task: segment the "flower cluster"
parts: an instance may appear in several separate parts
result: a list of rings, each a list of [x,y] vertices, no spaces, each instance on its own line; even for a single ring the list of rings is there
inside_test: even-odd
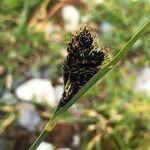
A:
[[[106,53],[105,49],[98,50],[98,47],[96,42],[95,41],[95,36],[92,29],[88,27],[84,27],[80,32],[73,36],[73,37],[70,41],[67,46],[67,52],[68,54],[63,66],[64,72],[64,90],[62,98],[60,101],[59,106],[63,107],[79,90],[82,86],[86,84],[90,79],[91,78],[98,72],[106,57]]]

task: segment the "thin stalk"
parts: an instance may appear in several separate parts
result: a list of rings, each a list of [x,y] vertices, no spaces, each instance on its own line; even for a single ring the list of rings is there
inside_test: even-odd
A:
[[[148,20],[138,32],[125,44],[114,58],[111,62],[107,64],[104,68],[97,73],[81,88],[67,104],[61,108],[57,108],[56,110],[49,121],[48,122],[46,126],[35,142],[33,144],[30,149],[31,150],[36,150],[36,149],[40,144],[46,136],[54,127],[59,119],[74,103],[80,99],[83,94],[97,82],[111,70],[125,55],[129,50],[134,43],[142,36],[150,24],[150,20]]]
[[[37,148],[43,140],[44,138],[45,140],[45,138],[48,134],[54,127],[57,122],[57,120],[52,117],[48,122],[45,127],[42,131],[38,137],[34,142],[30,148],[28,149],[31,150],[36,150]]]
[[[45,140],[45,138],[48,134],[50,132],[44,129],[40,134],[39,136],[32,145],[29,150],[36,150],[37,148],[43,140],[44,138]]]

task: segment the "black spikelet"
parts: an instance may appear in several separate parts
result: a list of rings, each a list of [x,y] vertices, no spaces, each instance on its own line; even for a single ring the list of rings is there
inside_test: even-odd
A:
[[[64,91],[61,99],[59,103],[59,107],[63,107],[79,90],[82,86],[86,84],[101,68],[101,66],[106,58],[107,54],[106,53],[105,47],[100,50],[98,50],[98,47],[96,42],[95,41],[95,36],[92,29],[88,27],[85,27],[71,39],[67,46],[67,52],[68,54],[65,61],[63,66],[64,74]]]

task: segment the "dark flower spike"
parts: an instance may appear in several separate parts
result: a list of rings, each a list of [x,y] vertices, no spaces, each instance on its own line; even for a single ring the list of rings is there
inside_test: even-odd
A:
[[[64,75],[63,74],[64,80],[64,91],[61,99],[59,103],[58,108],[62,107],[71,100],[71,99],[80,89],[83,86],[101,69],[107,57],[107,48],[98,49],[98,45],[96,41],[96,34],[94,33],[92,28],[86,26],[75,34],[67,45],[67,52],[68,54],[64,63],[63,67]]]

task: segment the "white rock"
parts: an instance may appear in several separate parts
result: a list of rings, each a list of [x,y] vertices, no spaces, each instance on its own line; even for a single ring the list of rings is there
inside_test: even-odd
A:
[[[36,111],[35,107],[33,105],[29,104],[27,104],[23,103],[22,105],[21,103],[20,110],[19,118],[18,120],[21,125],[30,131],[34,131],[41,121],[41,119],[39,115]]]
[[[74,146],[79,146],[80,144],[80,136],[78,135],[74,135],[73,140],[72,146],[73,145]]]
[[[55,88],[55,95],[57,102],[57,104],[62,96],[63,91],[64,89],[63,85],[57,85]]]
[[[54,150],[53,145],[49,143],[45,142],[42,142],[37,149],[38,150]]]
[[[150,68],[145,68],[139,73],[139,77],[138,75],[137,80],[135,84],[135,89],[138,91],[144,92],[146,95],[150,97]]]
[[[62,12],[62,16],[65,22],[65,29],[68,31],[76,30],[79,26],[80,15],[79,12],[74,6],[70,5],[67,5],[63,7]]]
[[[22,100],[30,101],[30,100],[34,99],[35,102],[40,103],[46,102],[47,103],[51,106],[54,107],[58,104],[57,103],[55,99],[54,88],[53,89],[51,81],[45,79],[41,79],[35,78],[36,79],[31,79],[26,82],[20,86],[16,89],[16,95]]]
[[[101,28],[102,32],[106,34],[107,32],[108,34],[112,33],[113,29],[113,27],[110,23],[106,22],[102,22],[101,26],[100,24],[100,30]]]

